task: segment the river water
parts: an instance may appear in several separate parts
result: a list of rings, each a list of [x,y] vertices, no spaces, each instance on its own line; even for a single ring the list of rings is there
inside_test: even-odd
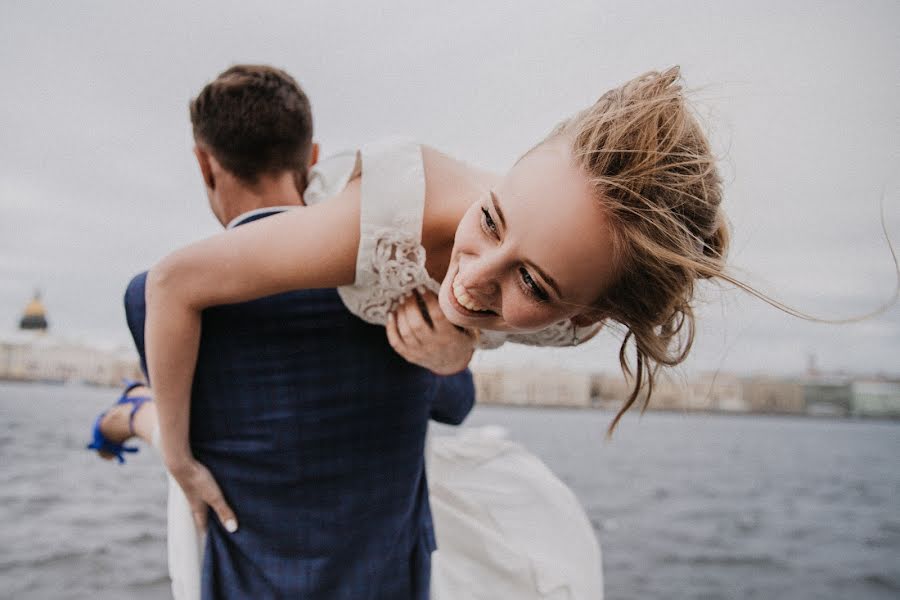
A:
[[[478,407],[467,424],[499,424],[539,456],[576,492],[592,521],[602,546],[607,599],[861,599],[900,598],[900,423],[735,416],[652,414],[625,419],[611,442],[602,435],[612,415],[595,411]],[[157,455],[145,448],[124,467],[101,461],[83,449],[93,417],[112,402],[115,392],[90,388],[0,384],[0,599],[133,599],[169,597],[165,551],[165,480]]]

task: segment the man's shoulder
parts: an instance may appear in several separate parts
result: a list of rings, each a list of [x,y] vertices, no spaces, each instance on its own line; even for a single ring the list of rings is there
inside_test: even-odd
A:
[[[146,279],[149,272],[145,271],[134,276],[127,285],[124,298],[126,305],[141,304],[145,303],[145,295]]]

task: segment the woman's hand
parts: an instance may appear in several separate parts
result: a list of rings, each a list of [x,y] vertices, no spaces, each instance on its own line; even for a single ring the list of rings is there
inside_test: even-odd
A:
[[[234,533],[238,527],[236,516],[226,501],[218,485],[209,470],[199,462],[192,458],[169,468],[170,472],[176,480],[187,498],[196,527],[199,532],[206,532],[208,508],[212,508],[224,528],[230,533]]]
[[[203,240],[173,253],[151,269],[146,281],[145,297],[147,309],[145,328],[147,364],[155,395],[161,436],[161,448],[170,472],[182,488],[189,501],[198,526],[204,527],[209,506],[213,509],[227,530],[236,530],[237,522],[210,473],[192,458],[189,445],[190,399],[200,340],[202,310],[211,306],[238,303],[296,289],[339,287],[353,282],[359,241],[360,182],[357,177],[329,202],[270,217]]]
[[[448,321],[439,306],[437,296],[428,290],[422,293],[416,292],[402,303],[389,317],[386,329],[389,342],[395,351],[408,361],[426,368],[439,375],[451,375],[459,372],[466,368],[474,353],[475,339],[474,335],[457,327]]]

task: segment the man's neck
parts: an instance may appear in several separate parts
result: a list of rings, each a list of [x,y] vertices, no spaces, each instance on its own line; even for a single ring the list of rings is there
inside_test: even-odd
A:
[[[236,180],[229,181],[219,192],[223,208],[221,219],[223,226],[231,222],[236,218],[248,212],[261,209],[297,205],[302,205],[302,198],[292,174],[286,173],[277,176],[263,176],[256,184],[251,186]]]

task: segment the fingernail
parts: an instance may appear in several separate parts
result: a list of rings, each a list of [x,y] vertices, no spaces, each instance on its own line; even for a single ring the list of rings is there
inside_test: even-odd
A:
[[[230,533],[233,533],[237,531],[238,527],[236,520],[232,519],[227,519],[224,524],[225,529]]]

